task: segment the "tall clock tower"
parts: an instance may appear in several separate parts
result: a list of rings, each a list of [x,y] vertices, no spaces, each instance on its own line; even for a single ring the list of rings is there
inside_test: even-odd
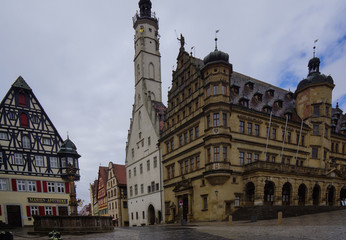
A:
[[[151,11],[152,4],[150,0],[139,0],[139,13],[137,12],[133,18],[133,26],[135,31],[134,42],[135,53],[134,60],[135,93],[132,114],[126,147],[126,161],[128,200],[128,206],[130,226],[139,226],[159,223],[164,219],[162,215],[163,210],[163,195],[161,165],[160,154],[158,144],[160,133],[160,127],[163,126],[163,116],[165,107],[162,103],[161,86],[161,68],[159,47],[158,20]]]

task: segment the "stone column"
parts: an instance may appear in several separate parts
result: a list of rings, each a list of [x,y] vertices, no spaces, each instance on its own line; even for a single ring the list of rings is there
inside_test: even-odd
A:
[[[264,183],[260,181],[262,180],[259,178],[257,178],[256,181],[253,181],[255,185],[255,189],[254,204],[256,206],[263,205],[264,203]]]

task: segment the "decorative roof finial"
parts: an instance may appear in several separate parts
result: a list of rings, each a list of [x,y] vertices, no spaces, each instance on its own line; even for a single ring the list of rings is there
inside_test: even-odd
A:
[[[217,39],[217,34],[219,31],[220,30],[216,30],[215,35],[215,51],[218,51],[217,47],[217,43],[218,37]]]
[[[318,40],[317,38],[314,42],[313,51],[313,58],[315,58],[315,55],[316,43]]]
[[[69,139],[69,132],[67,130],[67,139]]]
[[[339,104],[337,99],[336,108],[339,108]]]

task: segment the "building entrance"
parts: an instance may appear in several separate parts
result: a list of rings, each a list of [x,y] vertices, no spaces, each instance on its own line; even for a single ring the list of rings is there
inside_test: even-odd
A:
[[[335,187],[331,185],[329,186],[328,186],[327,190],[328,198],[327,196],[328,201],[328,205],[331,206],[335,205],[334,204],[335,192]]]
[[[7,205],[7,213],[8,225],[14,227],[22,227],[21,214],[20,206],[18,205]]]
[[[266,181],[266,183],[264,189],[264,204],[267,205],[273,205],[274,201],[274,193],[275,187],[273,182],[271,181]]]
[[[153,206],[151,205],[149,205],[148,210],[149,223],[150,225],[154,225],[155,223],[155,210]]]
[[[313,189],[313,195],[312,193],[313,200],[313,204],[314,206],[318,206],[320,201],[320,191],[321,193],[320,186],[317,184],[316,184]]]

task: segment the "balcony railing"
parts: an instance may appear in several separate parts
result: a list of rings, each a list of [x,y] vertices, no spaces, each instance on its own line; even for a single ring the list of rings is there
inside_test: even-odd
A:
[[[245,173],[250,171],[261,170],[265,170],[281,172],[288,173],[292,172],[297,173],[311,175],[321,175],[325,174],[325,173],[324,169],[313,168],[300,166],[277,163],[261,161],[257,161],[246,165],[244,167],[244,171]]]
[[[139,13],[137,11],[135,15],[132,19],[133,20],[133,24],[135,24],[138,19],[142,19],[147,18],[149,17],[141,17]],[[152,11],[151,16],[150,18],[156,22],[157,24],[158,22],[158,18],[157,20],[156,15],[154,11],[153,13]]]

